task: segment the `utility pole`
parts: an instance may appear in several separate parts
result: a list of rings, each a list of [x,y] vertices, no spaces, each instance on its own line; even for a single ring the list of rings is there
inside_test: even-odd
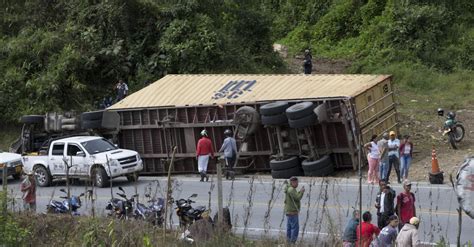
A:
[[[222,161],[221,159],[219,163],[219,158],[218,161],[216,165],[217,171],[217,177],[218,197],[218,226],[219,232],[222,228],[223,224],[223,198],[222,179]],[[224,161],[225,163],[225,158]]]

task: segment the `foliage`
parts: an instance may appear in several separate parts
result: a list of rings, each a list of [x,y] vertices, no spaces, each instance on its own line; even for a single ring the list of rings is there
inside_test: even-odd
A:
[[[15,121],[23,114],[60,110],[84,110],[94,108],[96,101],[109,94],[113,94],[113,87],[119,78],[123,78],[128,82],[131,92],[137,90],[168,73],[254,73],[259,72],[276,73],[286,71],[282,61],[271,49],[271,44],[269,22],[265,16],[257,10],[248,8],[253,3],[242,1],[230,1],[204,0],[182,1],[157,1],[139,0],[121,1],[117,0],[105,1],[55,0],[46,2],[38,0],[31,1],[4,1],[0,9],[0,74],[0,104],[7,106],[0,109],[0,118],[4,121]]]

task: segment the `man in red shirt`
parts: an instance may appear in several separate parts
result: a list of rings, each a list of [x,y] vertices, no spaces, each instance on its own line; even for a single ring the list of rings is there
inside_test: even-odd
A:
[[[405,223],[409,222],[412,217],[416,217],[415,196],[411,191],[411,182],[408,180],[404,180],[403,185],[405,191],[401,192],[397,197],[397,213],[400,219],[400,224],[399,229],[401,229]]]
[[[23,202],[24,208],[26,211],[30,211],[35,212],[36,210],[36,182],[32,171],[30,171],[25,175],[27,175],[22,181],[20,185],[20,189],[23,194],[22,199],[23,197]]]
[[[209,178],[206,173],[207,173],[207,169],[209,158],[210,157],[214,158],[213,149],[211,141],[208,137],[207,131],[202,129],[201,134],[202,138],[198,140],[196,153],[198,162],[198,170],[201,176],[201,180],[199,181],[203,182],[205,177],[208,182]]]
[[[380,232],[380,229],[376,226],[370,223],[372,219],[372,216],[370,212],[366,211],[362,216],[363,220],[362,224],[357,226],[356,232],[357,236],[357,241],[355,246],[359,246],[359,243],[362,238],[361,246],[364,247],[369,247],[370,243],[374,240],[374,235],[378,236]],[[361,225],[362,227],[362,232],[361,229]]]

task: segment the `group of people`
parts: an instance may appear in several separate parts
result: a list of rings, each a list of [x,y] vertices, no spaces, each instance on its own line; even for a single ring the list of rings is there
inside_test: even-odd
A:
[[[407,247],[412,246],[416,246],[420,244],[417,231],[420,221],[416,216],[415,199],[415,195],[411,191],[411,183],[408,179],[403,182],[404,191],[397,196],[395,191],[383,180],[379,181],[380,190],[377,195],[375,205],[377,212],[377,226],[372,224],[372,214],[368,211],[363,213],[362,220],[360,224],[360,213],[357,209],[353,212],[353,216],[347,224],[343,236],[343,246],[348,247],[359,246],[359,241],[363,247],[373,246],[384,247],[390,247],[397,243],[397,246],[402,246]]]
[[[405,135],[402,143],[397,137],[395,131],[390,131],[390,133],[384,133],[381,139],[377,143],[377,135],[373,135],[370,141],[364,145],[368,153],[367,157],[369,168],[367,177],[368,183],[373,184],[378,183],[379,180],[384,180],[388,185],[392,168],[396,171],[398,184],[402,182],[402,180],[408,179],[408,172],[412,161],[413,147],[414,147],[409,135]]]
[[[115,92],[116,90],[116,96],[115,101],[114,101],[113,97],[109,96],[103,97],[101,101],[100,103],[99,101],[99,109],[105,109],[111,106],[114,102],[118,102],[126,97],[128,94],[129,89],[127,84],[126,84],[124,80],[120,79],[116,85],[114,87]]]
[[[207,130],[203,129],[200,134],[201,136],[197,144],[196,152],[196,156],[198,163],[198,170],[201,177],[200,181],[203,182],[204,180],[208,181],[207,169],[210,158],[214,159],[214,154],[212,142],[208,136]],[[232,136],[232,132],[229,128],[224,131],[225,138],[219,152],[223,152],[225,163],[226,173],[225,171],[226,179],[233,176],[230,175],[233,171],[237,155],[237,147],[235,138]]]

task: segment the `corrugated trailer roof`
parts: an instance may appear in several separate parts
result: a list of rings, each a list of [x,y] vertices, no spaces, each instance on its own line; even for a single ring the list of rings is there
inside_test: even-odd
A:
[[[218,74],[216,75],[168,75],[144,88],[132,94],[109,108],[113,110],[134,108],[171,107],[202,105],[218,105],[236,103],[247,103],[263,101],[310,99],[319,98],[346,97],[353,97],[358,95],[382,81],[390,77],[389,75],[360,75],[355,74],[339,75],[301,75],[264,75],[260,74],[252,75],[228,75]]]

